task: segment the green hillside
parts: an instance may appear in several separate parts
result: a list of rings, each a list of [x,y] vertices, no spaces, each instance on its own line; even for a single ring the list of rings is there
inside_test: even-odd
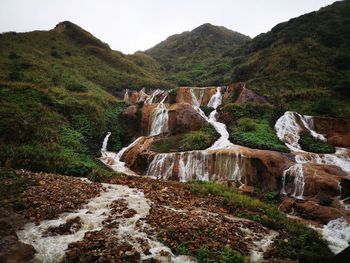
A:
[[[250,39],[249,37],[220,26],[215,26],[208,23],[200,26],[191,31],[171,36],[151,49],[144,51],[154,58],[161,65],[161,69],[169,76],[168,80],[178,85],[196,85],[221,84],[230,80],[223,78],[221,73],[226,71],[230,68],[221,59],[222,55],[230,49],[241,45]]]
[[[259,35],[250,42],[238,49],[233,49],[225,55],[230,57],[230,63],[233,69],[227,72],[231,77],[231,81],[248,81],[250,88],[269,97],[279,103],[286,104],[288,108],[310,114],[320,114],[350,117],[350,0],[335,3],[318,11],[310,13],[277,25],[268,33]]]
[[[91,34],[70,22],[62,22],[51,31],[37,31],[26,33],[9,32],[0,35],[0,166],[26,168],[36,171],[53,171],[66,174],[79,175],[89,173],[99,168],[93,157],[99,155],[98,150],[107,130],[113,130],[116,139],[121,132],[118,115],[125,106],[123,102],[118,102],[113,95],[123,88],[133,88],[138,89],[144,86],[156,88],[168,88],[168,84],[160,81],[159,73],[157,68],[152,68],[146,58],[137,56],[131,57],[110,49],[108,45],[95,38]],[[121,145],[121,134],[115,142],[114,149],[117,150]]]

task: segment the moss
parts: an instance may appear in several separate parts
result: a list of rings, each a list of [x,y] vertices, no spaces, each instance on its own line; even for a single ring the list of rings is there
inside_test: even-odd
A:
[[[302,133],[300,136],[299,143],[302,149],[309,152],[320,153],[334,153],[336,149],[335,148],[335,147],[319,139],[312,136],[311,134],[307,133]]]

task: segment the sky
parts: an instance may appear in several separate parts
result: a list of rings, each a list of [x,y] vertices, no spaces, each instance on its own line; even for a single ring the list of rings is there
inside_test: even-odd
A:
[[[19,32],[24,32],[36,30],[48,30],[54,28],[57,23],[68,20],[80,26],[91,33],[104,42],[108,43],[112,49],[121,51],[127,54],[131,54],[138,50],[147,50],[171,35],[191,30],[205,23],[209,23],[226,27],[252,37],[268,31],[277,24],[335,2],[334,0],[0,0],[0,32],[14,31]]]

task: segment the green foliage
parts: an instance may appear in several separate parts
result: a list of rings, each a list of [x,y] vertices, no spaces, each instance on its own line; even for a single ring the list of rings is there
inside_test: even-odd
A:
[[[289,152],[288,148],[279,140],[275,133],[274,129],[270,127],[269,123],[265,120],[255,120],[254,130],[250,131],[245,131],[245,132],[241,130],[240,126],[232,128],[230,135],[230,139],[233,143],[246,146],[252,148],[278,151],[285,152]]]
[[[280,201],[280,193],[278,192],[269,192],[265,194],[264,200],[269,203],[278,203],[276,202]]]
[[[188,247],[189,243],[190,242],[184,242],[180,244],[176,249],[176,254],[181,255],[191,255],[191,254]]]
[[[154,151],[163,153],[170,152],[184,151],[195,150],[201,150],[205,149],[209,147],[218,139],[219,135],[216,131],[214,127],[209,124],[205,124],[200,130],[180,134],[172,135],[165,137],[158,138],[153,144],[151,148]]]
[[[284,152],[289,152],[288,148],[278,139],[274,130],[273,126],[275,122],[276,116],[280,114],[279,112],[269,105],[249,104],[249,103],[240,105],[233,103],[227,103],[221,110],[220,114],[229,116],[229,120],[228,124],[230,132],[230,139],[233,143],[253,148],[279,151]]]
[[[86,92],[87,90],[87,89],[83,84],[75,83],[69,83],[65,88],[70,91],[75,92]]]
[[[206,116],[210,116],[208,115],[215,109],[213,107],[209,107],[205,105],[204,106],[200,106],[200,109],[204,112]]]
[[[221,257],[220,259],[220,263],[244,263],[244,260],[242,256],[238,251],[230,249],[231,248],[225,248],[221,251],[220,252]]]
[[[225,28],[208,24],[204,24],[195,29],[190,32],[185,32],[181,34],[174,35],[152,48],[145,52],[153,57],[160,65],[163,70],[166,74],[168,80],[179,86],[188,86],[199,85],[203,86],[210,85],[217,85],[228,84],[229,80],[226,76],[229,76],[230,66],[228,58],[223,57],[227,51],[244,43],[249,40],[249,37],[243,35]]]
[[[299,143],[302,149],[309,152],[320,153],[334,153],[336,149],[335,148],[335,147],[319,139],[314,137],[309,133],[302,133],[300,136]]]
[[[183,136],[180,142],[179,148],[183,151],[194,150],[202,150],[207,148],[214,143],[218,136],[216,131],[211,125],[207,124],[200,129],[200,130],[187,133]]]
[[[0,207],[12,207],[16,211],[18,211],[25,207],[29,205],[28,203],[23,203],[21,200],[21,194],[29,187],[37,183],[36,179],[28,177],[28,176],[20,174],[16,174],[16,172],[12,170],[8,169],[0,168]]]
[[[230,187],[211,182],[192,182],[188,184],[192,193],[206,195],[216,196],[221,198],[223,206],[228,209],[234,214],[238,215],[265,225],[266,227],[278,230],[279,234],[274,240],[276,256],[282,258],[288,258],[302,262],[328,262],[333,255],[327,244],[316,231],[294,220],[290,219],[274,205],[265,203],[257,199],[251,197],[236,193],[234,189]],[[237,260],[241,260],[239,256],[237,255]]]
[[[248,118],[242,118],[237,121],[237,129],[242,132],[252,132],[256,131],[258,126],[254,119]]]
[[[332,203],[332,199],[328,197],[324,196],[323,196],[319,198],[318,203],[319,204],[323,206],[328,206]]]

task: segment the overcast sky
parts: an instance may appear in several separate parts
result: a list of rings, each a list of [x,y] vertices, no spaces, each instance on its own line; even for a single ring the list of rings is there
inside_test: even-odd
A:
[[[220,25],[253,37],[261,33],[269,31],[274,25],[305,13],[311,12],[336,1],[333,0],[122,0],[0,0],[0,32],[13,31],[22,32],[36,30],[48,30],[53,28],[58,22],[68,20],[77,24],[108,44],[114,49],[127,53],[148,49],[173,34],[191,30],[200,25],[208,22],[215,25]]]

